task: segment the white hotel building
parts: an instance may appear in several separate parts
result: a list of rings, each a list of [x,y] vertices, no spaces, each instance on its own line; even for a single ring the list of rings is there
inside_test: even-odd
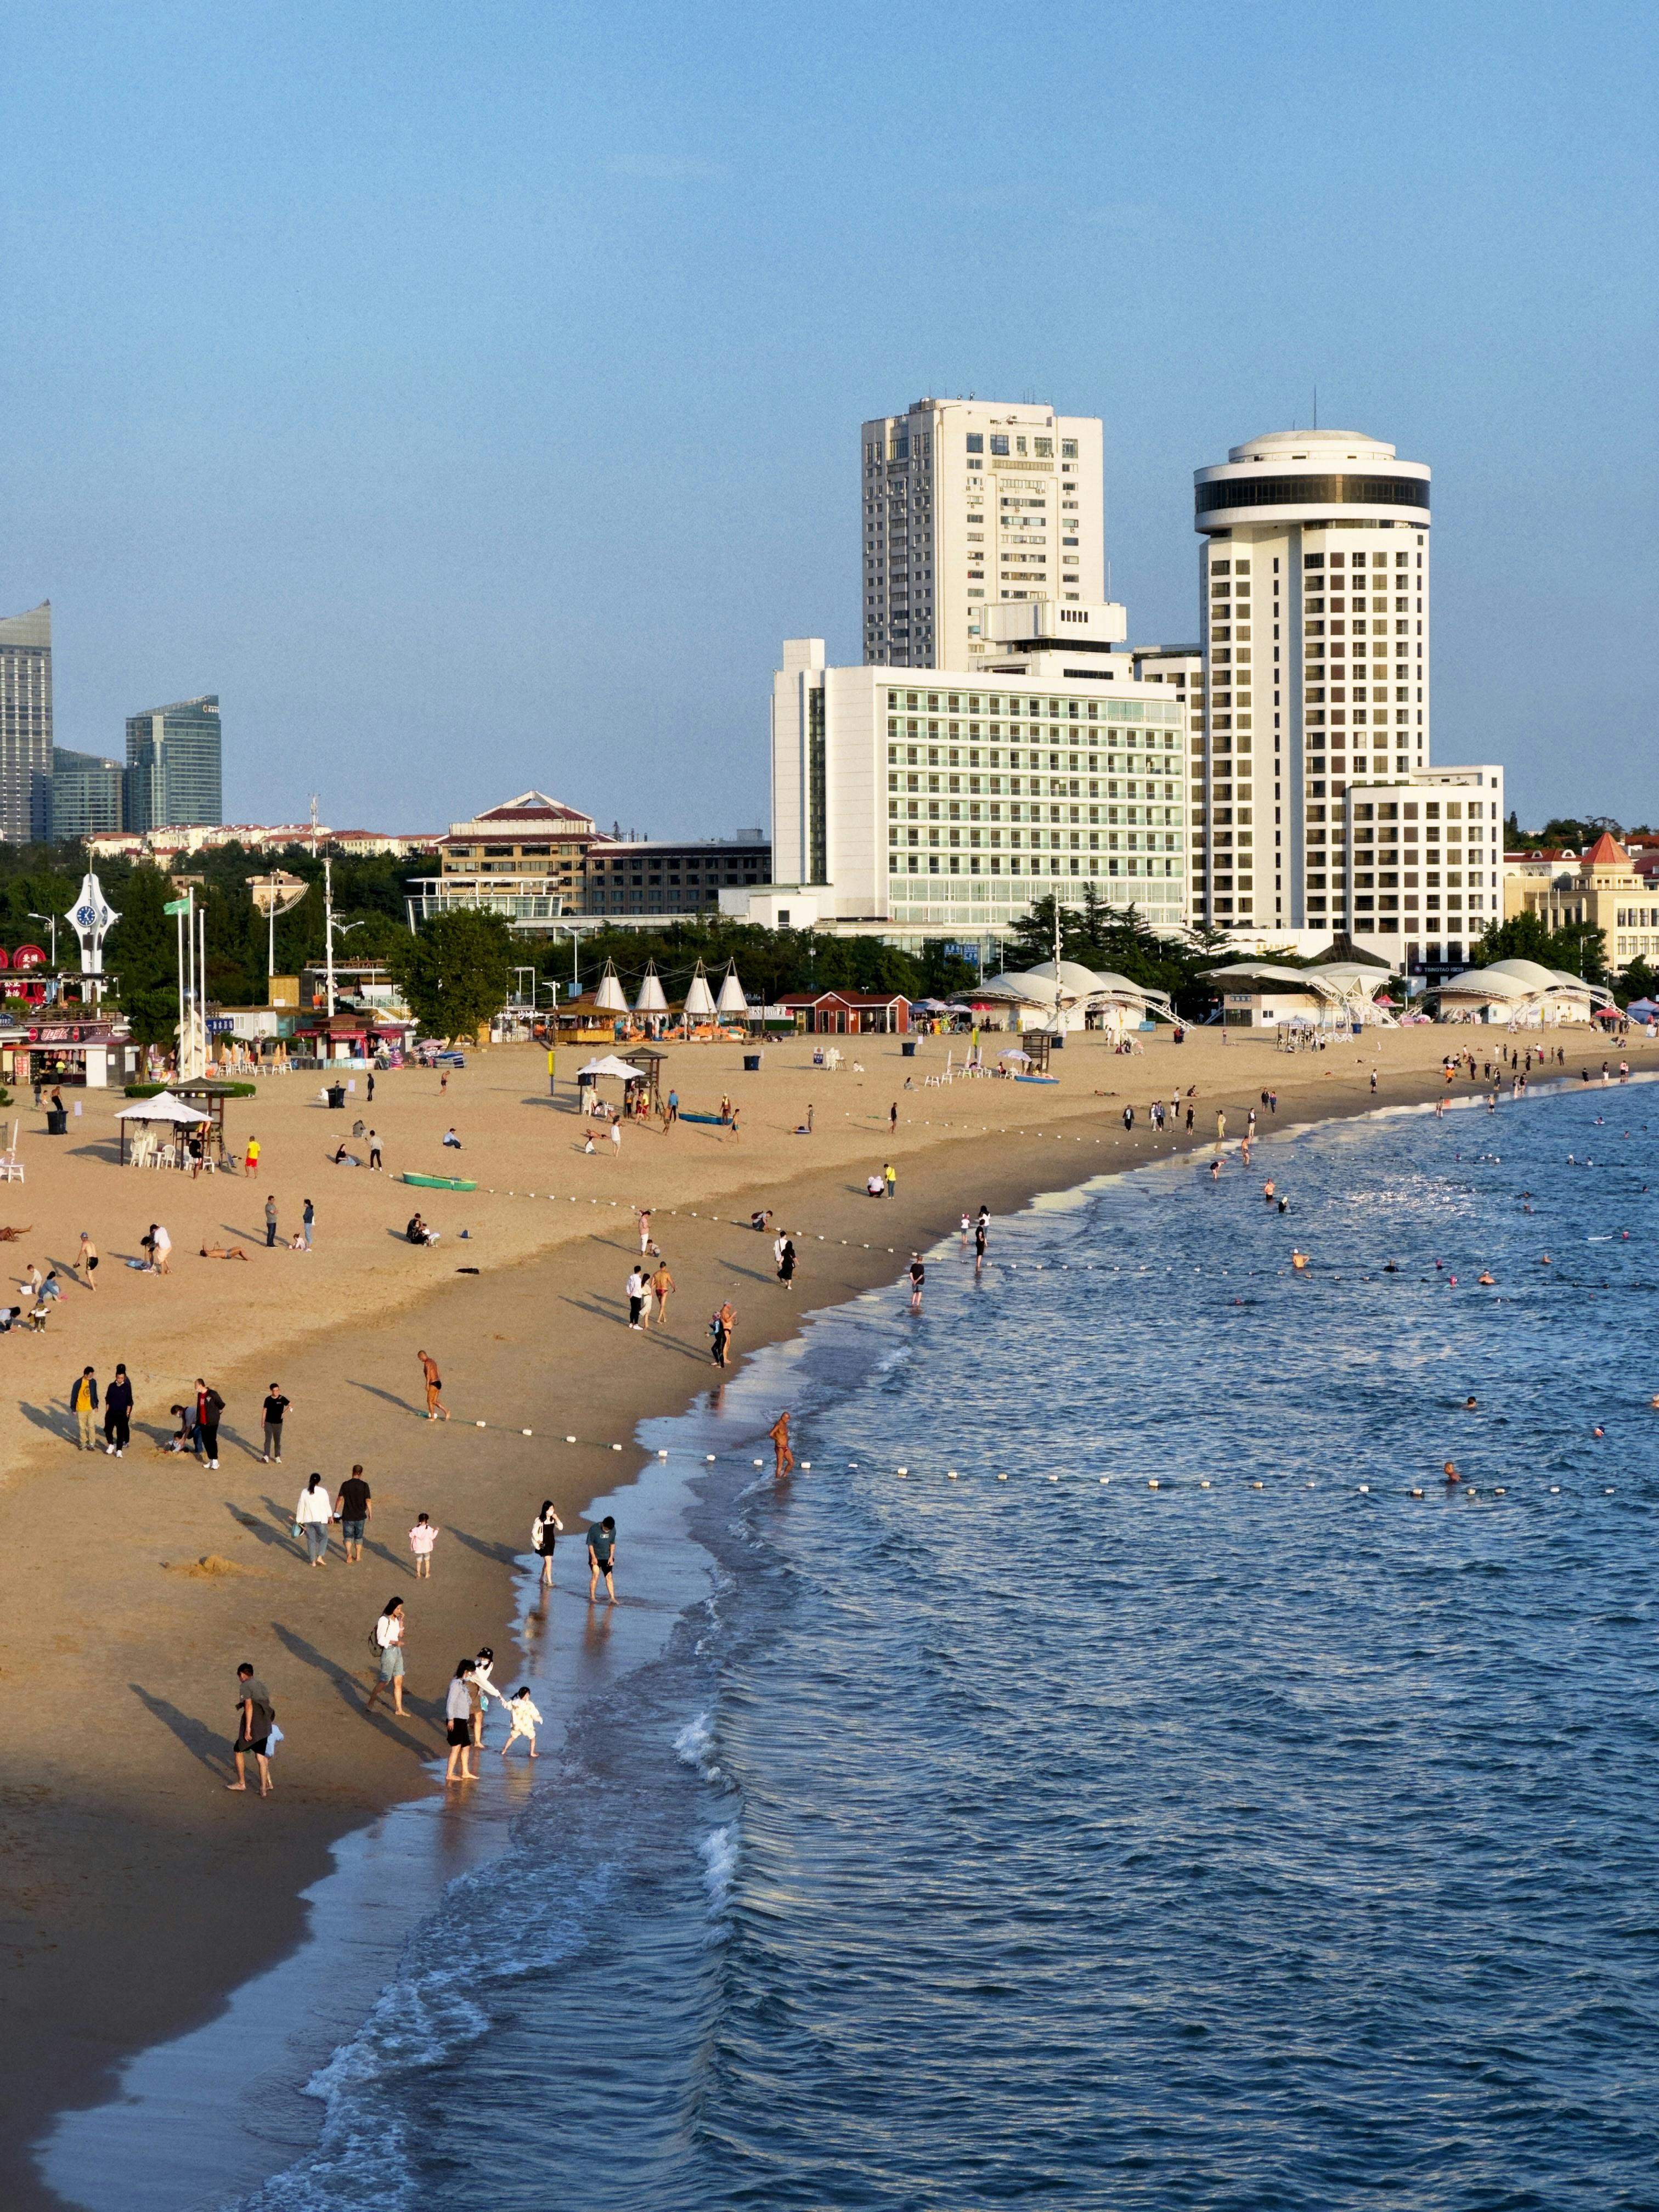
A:
[[[976,668],[924,672],[889,666],[827,667],[821,640],[787,641],[774,686],[771,723],[773,884],[753,894],[722,895],[725,910],[770,926],[863,927],[898,941],[932,936],[988,940],[1045,893],[1079,906],[1087,887],[1114,908],[1133,906],[1154,928],[1173,933],[1186,921],[1186,706],[1162,686],[1138,682],[1121,641],[1121,610],[1046,602],[1005,609],[989,641],[996,661]]]
[[[1502,769],[1491,765],[1434,770],[1430,764],[1430,469],[1362,433],[1324,430],[1274,433],[1231,450],[1227,462],[1195,471],[1195,527],[1200,534],[1200,618],[1206,697],[1193,760],[1193,913],[1255,946],[1316,951],[1340,934],[1397,967],[1429,971],[1461,966],[1469,943],[1502,914]]]
[[[866,664],[903,668],[964,669],[997,651],[983,620],[987,605],[1050,598],[1074,605],[1105,600],[1102,420],[1056,415],[1052,406],[922,398],[902,415],[873,419],[862,425],[863,643]]]

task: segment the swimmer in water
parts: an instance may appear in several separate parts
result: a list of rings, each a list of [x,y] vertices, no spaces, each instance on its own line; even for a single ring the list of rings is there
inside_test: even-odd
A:
[[[1477,1407],[1477,1400],[1473,1395],[1465,1399],[1465,1410],[1475,1410]]]
[[[1282,1215],[1288,1212],[1288,1197],[1282,1195],[1278,1198],[1277,1204],[1277,1212]]]
[[[1212,1161],[1210,1168],[1211,1177],[1212,1184],[1218,1182],[1220,1172],[1220,1164],[1218,1158]]]
[[[1264,1185],[1263,1193],[1264,1200],[1271,1204],[1275,1195],[1275,1184],[1273,1178],[1269,1178]]]
[[[1492,1286],[1495,1282],[1495,1278],[1489,1273],[1483,1272],[1477,1279],[1480,1285]]]
[[[1444,1480],[1449,1486],[1459,1484],[1462,1480],[1453,1462],[1449,1459],[1444,1464]]]
[[[1291,1261],[1294,1271],[1300,1272],[1305,1270],[1308,1261],[1308,1255],[1298,1249],[1292,1249]]]

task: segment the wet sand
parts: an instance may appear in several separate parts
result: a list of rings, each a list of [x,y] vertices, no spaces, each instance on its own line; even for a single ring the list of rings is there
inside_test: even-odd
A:
[[[1227,1109],[1231,1174],[1249,1106],[1271,1128],[1435,1096],[1445,1049],[1498,1050],[1494,1032],[1413,1029],[1289,1057],[1262,1040],[1156,1036],[1133,1059],[1077,1036],[1056,1059],[1056,1088],[987,1080],[923,1088],[945,1064],[947,1042],[858,1041],[840,1072],[812,1069],[805,1041],[769,1047],[762,1074],[744,1076],[736,1048],[679,1048],[668,1064],[685,1108],[704,1111],[728,1091],[744,1109],[738,1139],[705,1126],[625,1133],[622,1158],[586,1158],[569,1098],[550,1103],[541,1053],[510,1048],[478,1057],[440,1094],[435,1076],[407,1070],[380,1080],[374,1106],[326,1113],[305,1078],[271,1079],[229,1115],[234,1138],[257,1132],[265,1155],[257,1182],[118,1170],[113,1164],[113,1099],[88,1094],[66,1145],[24,1109],[27,1183],[8,1187],[0,1218],[34,1230],[9,1255],[71,1262],[83,1226],[105,1255],[95,1293],[70,1282],[46,1337],[3,1340],[20,1395],[3,1408],[9,1599],[0,1638],[7,1756],[0,1784],[0,1888],[5,1977],[0,2038],[15,2123],[0,2147],[0,2201],[16,2208],[53,2204],[28,2152],[51,2112],[105,2097],[122,2057],[211,2016],[228,1990],[292,1947],[334,1839],[426,1788],[452,1667],[509,1615],[508,1578],[542,1497],[554,1496],[579,1553],[583,1510],[637,1468],[636,1423],[680,1409],[712,1382],[706,1319],[723,1296],[739,1310],[736,1354],[791,1332],[794,1315],[894,1279],[908,1254],[983,1201],[997,1214],[1105,1169],[1170,1154],[1146,1130],[1147,1102],[1195,1086],[1194,1146],[1213,1151],[1217,1106]],[[289,1534],[295,1499],[313,1467],[335,1491],[355,1459],[364,1462],[376,1506],[364,1564],[310,1569]],[[271,1800],[226,1792],[236,1662],[246,1656],[270,1687],[286,1735]],[[76,1452],[66,1394],[88,1360],[104,1383],[122,1358],[138,1397],[133,1445],[121,1462]],[[636,1203],[647,1203],[678,1288],[664,1331],[631,1335],[623,1325]],[[393,1591],[409,1600],[408,1717],[364,1716],[371,1621]],[[228,1401],[219,1470],[158,1452],[167,1405],[204,1371]],[[325,1162],[357,1111],[381,1133],[388,1169],[476,1175],[476,1194],[423,1192]],[[290,1226],[306,1194],[318,1204],[315,1250],[264,1249],[260,1212],[269,1188]],[[774,1282],[770,1242],[745,1225],[757,1205],[795,1232],[802,1266],[793,1295]],[[260,1464],[259,1400],[274,1377],[294,1401],[282,1468]],[[171,1275],[138,1276],[121,1264],[159,1210],[175,1239]],[[406,1530],[422,1508],[443,1528],[431,1583],[413,1581]],[[423,1420],[416,1347],[440,1359],[452,1422]],[[195,1246],[231,1232],[248,1249],[247,1263],[200,1261]],[[444,1237],[416,1251],[399,1234],[416,1203]],[[866,1199],[862,1181],[890,1158],[899,1173],[893,1201]],[[1568,1070],[1601,1065],[1601,1040],[1572,1036]],[[464,1139],[459,1157],[439,1145],[452,1121]],[[814,1136],[792,1133],[814,1103]]]

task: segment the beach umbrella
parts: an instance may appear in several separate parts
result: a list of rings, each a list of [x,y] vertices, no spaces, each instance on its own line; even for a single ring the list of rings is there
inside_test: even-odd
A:
[[[648,961],[634,1010],[641,1014],[667,1012],[667,1004],[660,980],[653,961]]]
[[[734,1016],[739,1019],[747,1018],[747,1002],[732,960],[729,962],[716,1004],[718,1012],[722,1016]]]
[[[699,958],[685,997],[684,1012],[687,1018],[693,1020],[709,1020],[714,1018],[716,1012],[715,1002],[707,981],[703,962]]]
[[[626,999],[612,961],[607,960],[595,994],[595,1006],[597,1010],[612,1013],[626,1013],[629,1010]]]

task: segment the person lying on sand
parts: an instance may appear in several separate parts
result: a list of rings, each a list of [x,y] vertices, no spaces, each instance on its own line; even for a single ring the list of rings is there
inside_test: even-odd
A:
[[[237,1260],[246,1261],[249,1256],[242,1247],[209,1246],[205,1244],[201,1248],[199,1256],[213,1260]]]
[[[33,1224],[20,1228],[0,1225],[0,1242],[15,1242],[33,1233]]]

